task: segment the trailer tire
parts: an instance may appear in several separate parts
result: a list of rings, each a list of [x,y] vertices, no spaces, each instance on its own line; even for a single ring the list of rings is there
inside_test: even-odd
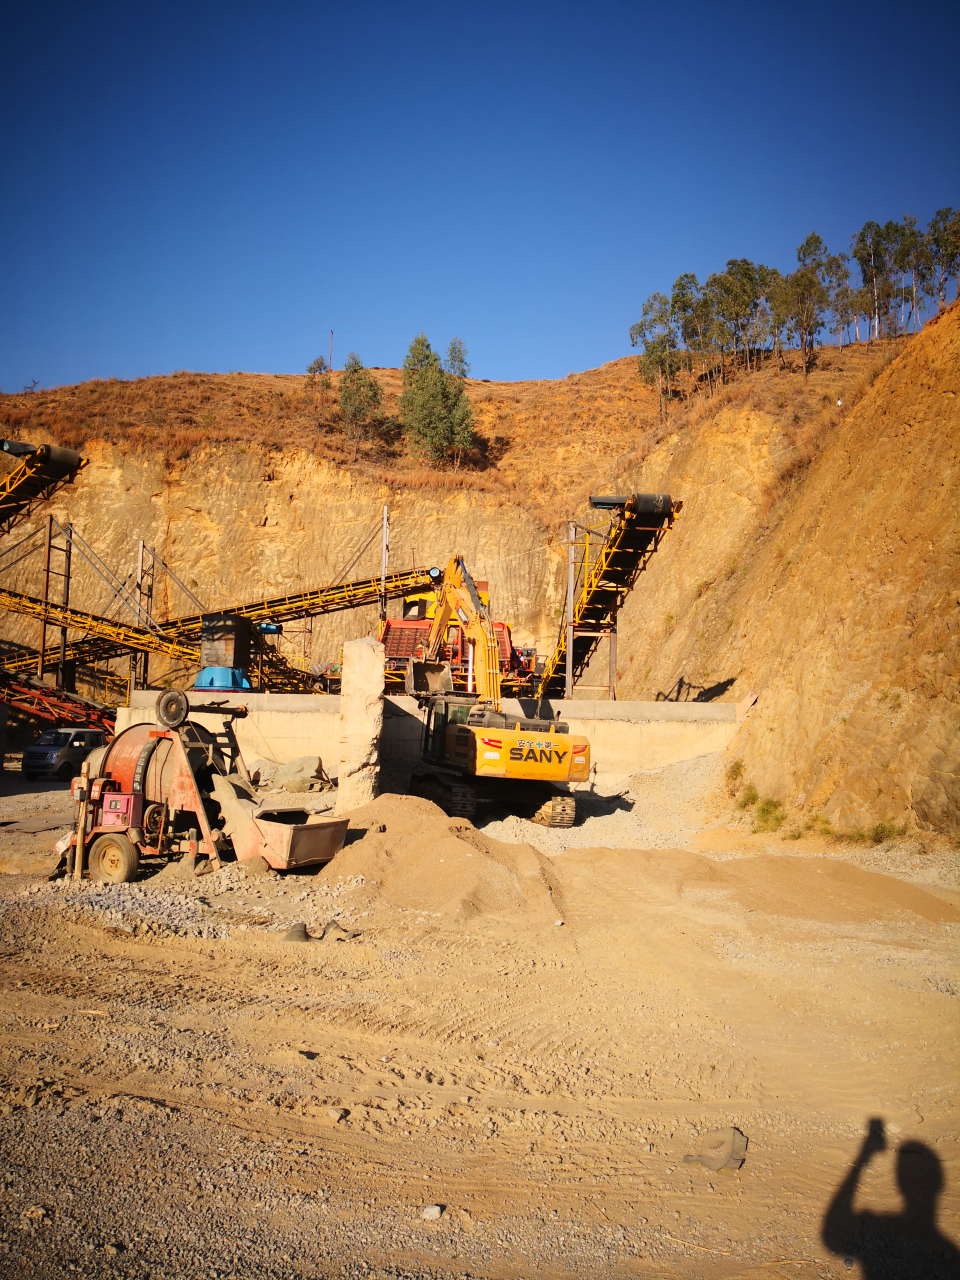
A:
[[[98,881],[117,884],[128,882],[133,879],[139,868],[139,859],[137,849],[125,835],[119,833],[101,836],[90,846],[88,863],[91,878]]]

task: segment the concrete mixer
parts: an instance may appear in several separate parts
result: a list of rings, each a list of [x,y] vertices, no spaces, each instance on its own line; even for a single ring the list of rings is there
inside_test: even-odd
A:
[[[220,716],[222,727],[218,734],[189,719],[189,701],[183,692],[172,688],[159,696],[156,711],[158,724],[135,724],[118,734],[110,744],[90,754],[71,790],[78,809],[75,830],[57,845],[68,875],[81,879],[85,864],[92,879],[120,883],[134,878],[142,857],[181,855],[185,871],[196,871],[198,857],[204,856],[214,868],[232,854],[238,860],[261,857],[276,870],[328,862],[343,846],[349,820],[307,813],[302,807],[267,807],[259,803],[242,758],[231,721],[246,714],[244,707],[199,706],[193,711]]]

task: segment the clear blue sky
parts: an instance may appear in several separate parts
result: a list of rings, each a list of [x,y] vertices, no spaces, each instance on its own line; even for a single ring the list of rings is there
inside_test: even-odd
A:
[[[475,376],[508,379],[562,376],[630,353],[628,330],[647,295],[689,269],[703,277],[740,255],[790,270],[797,244],[814,228],[837,251],[863,223],[960,205],[960,4],[951,2],[593,4],[276,3],[25,3],[4,8],[0,208],[0,389],[194,369],[298,372],[334,338],[335,366],[354,348],[369,366],[397,365],[421,328],[439,348],[455,334],[466,340]]]

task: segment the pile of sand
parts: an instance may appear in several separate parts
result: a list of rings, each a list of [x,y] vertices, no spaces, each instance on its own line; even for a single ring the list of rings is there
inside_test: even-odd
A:
[[[480,916],[523,917],[552,924],[563,916],[558,884],[547,859],[528,844],[503,844],[478,833],[467,820],[448,817],[438,806],[422,798],[384,794],[367,806],[352,813],[350,841],[328,866],[320,879],[332,885],[341,878],[362,876],[372,901],[379,899],[393,906],[433,913],[460,922]]]

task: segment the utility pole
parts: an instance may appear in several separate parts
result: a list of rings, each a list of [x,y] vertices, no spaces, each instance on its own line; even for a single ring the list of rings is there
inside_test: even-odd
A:
[[[381,624],[386,618],[386,605],[385,580],[387,573],[389,557],[389,509],[385,504],[383,508],[382,539],[382,560],[380,606],[380,616]]]
[[[331,328],[330,335],[329,362],[329,368],[332,372],[333,366],[332,356],[333,344],[333,331]]]

